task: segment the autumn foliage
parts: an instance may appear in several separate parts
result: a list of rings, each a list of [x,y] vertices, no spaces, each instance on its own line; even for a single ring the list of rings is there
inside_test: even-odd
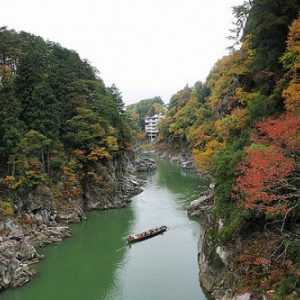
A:
[[[285,99],[285,104],[287,111],[294,112],[300,112],[300,87],[299,80],[300,58],[300,18],[299,18],[293,22],[291,26],[287,42],[287,50],[285,54],[282,59],[283,62],[291,74],[291,79],[287,88],[283,91],[283,95]]]
[[[252,134],[252,141],[257,143],[247,149],[247,156],[240,164],[237,169],[238,176],[234,192],[241,200],[241,206],[247,209],[256,210],[270,215],[279,214],[284,214],[289,208],[289,200],[296,196],[296,188],[291,185],[289,178],[293,173],[295,162],[293,158],[287,156],[287,154],[300,150],[299,132],[300,126],[300,116],[289,113],[285,113],[279,119],[266,119],[257,123],[257,131]]]
[[[287,113],[276,119],[266,119],[262,121],[257,123],[258,133],[251,136],[254,142],[271,144],[280,148],[282,148],[283,151],[288,152],[300,151],[300,138],[299,134],[300,126],[300,116],[291,113]]]
[[[241,175],[237,179],[237,186],[235,191],[238,191],[242,198],[241,206],[247,209],[254,209],[269,214],[284,213],[288,208],[287,200],[281,193],[286,185],[288,176],[293,172],[293,159],[287,158],[281,153],[276,151],[275,147],[266,147],[261,149],[253,149],[249,148],[246,159],[238,166],[238,171]]]

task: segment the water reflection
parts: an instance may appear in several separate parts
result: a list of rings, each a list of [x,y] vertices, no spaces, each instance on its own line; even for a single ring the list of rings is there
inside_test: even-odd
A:
[[[124,263],[124,259],[127,249],[124,245],[124,238],[127,234],[132,222],[134,222],[134,213],[132,209],[126,208],[127,209],[99,212],[92,212],[87,221],[80,224],[72,226],[73,237],[60,244],[48,247],[40,251],[47,257],[43,262],[37,265],[40,274],[29,284],[22,288],[7,291],[1,294],[0,298],[4,300],[31,300],[35,299],[40,300],[60,300],[105,299],[109,290],[116,290],[114,276],[117,269]]]
[[[177,202],[181,205],[183,209],[186,209],[188,205],[192,200],[196,199],[200,192],[204,191],[207,187],[209,183],[207,179],[201,178],[197,175],[191,172],[186,172],[181,169],[177,166],[167,161],[163,160],[157,160],[158,171],[159,177],[159,186],[164,187],[176,195]]]
[[[108,294],[105,300],[142,300],[162,299],[166,300],[187,299],[206,299],[199,285],[198,277],[197,244],[200,234],[200,227],[198,223],[188,219],[184,205],[198,196],[199,186],[207,183],[192,174],[182,173],[181,169],[165,161],[158,161],[158,167],[157,172],[148,174],[147,181],[144,192],[136,197],[131,205],[136,213],[135,221],[132,225],[131,232],[139,232],[154,226],[165,224],[169,227],[168,231],[162,235],[133,245],[126,254],[126,263],[118,269],[115,276],[117,289]]]
[[[0,294],[1,300],[150,300],[156,299],[171,300],[183,300],[206,299],[200,287],[198,279],[197,245],[201,229],[198,223],[188,218],[186,212],[186,204],[198,197],[199,188],[207,183],[193,174],[185,173],[179,168],[165,161],[159,160],[157,171],[146,176],[147,182],[143,193],[135,197],[132,204],[126,209],[97,212],[91,213],[87,221],[72,227],[73,237],[60,244],[48,247],[42,250],[46,257],[42,263],[37,265],[40,273],[29,285]],[[130,248],[126,246],[124,239],[129,233],[142,231],[158,225],[167,225],[170,229],[163,234],[134,245]]]

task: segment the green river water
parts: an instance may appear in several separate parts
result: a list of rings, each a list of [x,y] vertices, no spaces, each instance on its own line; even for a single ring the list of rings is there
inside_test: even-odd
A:
[[[197,246],[201,231],[201,227],[198,222],[187,217],[186,209],[189,203],[197,197],[206,184],[204,180],[192,174],[183,172],[179,167],[173,165],[166,161],[157,160],[158,168],[155,172],[145,175],[147,182],[142,193],[133,198],[133,202],[126,209],[93,212],[89,214],[88,220],[71,227],[73,237],[59,244],[40,249],[41,253],[45,255],[45,259],[34,267],[39,271],[29,284],[21,288],[8,290],[0,294],[0,300],[178,300],[206,299],[199,285],[197,255]],[[143,231],[158,225],[167,225],[170,229],[162,235],[128,246],[123,239],[129,234]]]

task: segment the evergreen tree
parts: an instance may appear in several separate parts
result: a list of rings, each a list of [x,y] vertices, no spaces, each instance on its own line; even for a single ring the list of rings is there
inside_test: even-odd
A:
[[[15,95],[14,86],[12,79],[3,79],[0,89],[0,148],[1,156],[7,158],[9,154],[13,152],[16,145],[19,141],[25,129],[24,123],[19,119],[21,112],[21,106]]]

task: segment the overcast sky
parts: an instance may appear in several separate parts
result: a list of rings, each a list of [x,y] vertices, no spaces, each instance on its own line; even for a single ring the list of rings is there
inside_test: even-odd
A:
[[[125,104],[160,95],[166,103],[173,93],[181,89],[187,84],[192,85],[199,80],[204,81],[216,61],[227,53],[226,48],[231,42],[227,40],[233,19],[231,6],[240,4],[243,0],[68,0],[1,0],[0,21],[0,26],[7,26],[12,29],[26,31],[59,43],[63,46],[75,50],[80,54],[81,58],[85,58],[100,71],[100,75],[107,85],[115,83],[122,93]]]

